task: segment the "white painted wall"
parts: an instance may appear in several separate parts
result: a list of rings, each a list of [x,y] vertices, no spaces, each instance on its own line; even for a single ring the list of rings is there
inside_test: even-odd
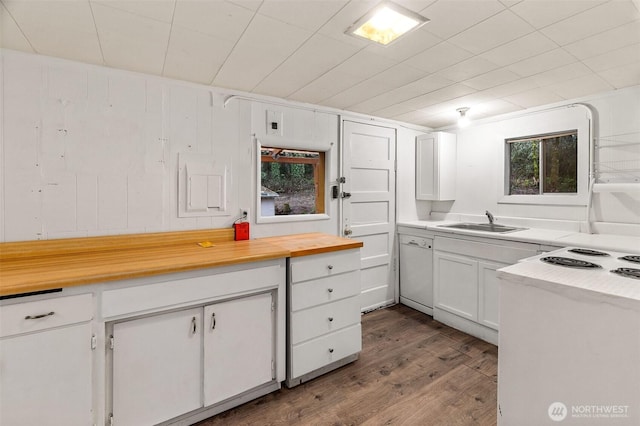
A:
[[[542,206],[499,203],[500,195],[497,190],[502,184],[504,162],[503,151],[504,137],[513,129],[516,122],[522,120],[523,113],[513,113],[475,123],[462,130],[448,128],[443,130],[457,133],[458,152],[457,163],[457,189],[456,200],[452,202],[431,202],[432,212],[482,215],[486,209],[498,216],[584,221],[586,215],[585,206]],[[640,86],[552,105],[525,112],[524,120],[532,122],[541,118],[539,114],[525,115],[546,108],[580,102],[589,103],[597,113],[598,128],[596,134],[602,147],[597,150],[599,162],[625,161],[624,167],[636,169],[635,176],[639,177],[640,160]],[[594,200],[593,219],[599,222],[640,224],[640,194],[622,193],[595,194]],[[427,219],[430,213],[420,208],[416,209],[409,200],[414,190],[410,183],[413,178],[412,153],[406,146],[399,154],[398,163],[406,165],[399,169],[398,181],[406,183],[398,186],[400,204],[399,217],[405,220]],[[626,181],[634,177],[625,176]]]
[[[329,219],[271,224],[256,224],[256,136],[264,136],[264,105],[284,113],[284,139],[300,144],[299,148],[317,149],[319,144],[328,148],[328,182],[334,182],[339,173],[339,112],[310,108],[282,100],[251,101],[240,97],[223,104],[228,92],[212,87],[41,56],[0,49],[1,138],[0,163],[0,241],[12,241],[229,227],[240,216],[241,208],[250,210],[251,238],[305,232],[338,233],[338,200],[326,200]],[[178,218],[178,153],[213,155],[216,161],[224,162],[230,171],[228,216]],[[413,135],[401,130],[408,139],[404,145],[412,147]]]

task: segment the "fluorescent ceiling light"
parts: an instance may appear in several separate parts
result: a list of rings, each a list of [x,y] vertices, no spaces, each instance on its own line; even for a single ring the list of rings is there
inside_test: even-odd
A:
[[[378,43],[384,45],[388,45],[403,35],[418,28],[429,20],[423,16],[390,2],[386,2],[381,4],[365,15],[350,27],[345,33],[364,38]]]

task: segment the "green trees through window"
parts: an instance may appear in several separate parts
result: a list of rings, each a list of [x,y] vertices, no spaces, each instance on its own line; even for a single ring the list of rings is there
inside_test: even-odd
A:
[[[577,193],[577,129],[567,132],[514,139],[507,139],[508,148],[509,174],[509,195],[566,193]]]

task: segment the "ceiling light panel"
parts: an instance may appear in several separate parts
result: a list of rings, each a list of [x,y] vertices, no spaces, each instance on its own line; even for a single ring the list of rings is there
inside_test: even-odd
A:
[[[390,2],[383,2],[353,24],[346,32],[347,34],[366,39],[385,46],[390,44],[405,34],[418,28],[430,20],[416,13]]]

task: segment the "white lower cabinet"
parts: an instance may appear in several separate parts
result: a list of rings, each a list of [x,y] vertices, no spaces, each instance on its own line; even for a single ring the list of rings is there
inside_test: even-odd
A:
[[[275,335],[274,294],[269,292],[193,308],[115,323],[113,327],[112,418],[115,425],[150,425],[160,423],[197,409],[215,404],[275,379],[274,348]]]
[[[81,426],[93,424],[92,395],[92,329],[90,321],[92,314],[92,295],[65,297],[10,305],[0,307],[0,425],[25,426],[37,425],[41,426],[77,425]]]
[[[206,306],[204,312],[204,405],[208,406],[232,397],[257,386],[275,379],[274,350],[274,307],[271,292]]]
[[[113,415],[114,425],[149,425],[156,424],[201,407],[201,340],[202,308],[197,308],[153,316],[114,324],[113,331]]]
[[[476,321],[478,314],[478,304],[477,261],[464,257],[447,253],[440,253],[436,252],[434,255],[434,267],[435,281],[439,284],[435,288],[435,305],[440,308],[465,318]]]
[[[521,259],[537,254],[538,245],[504,241],[487,243],[482,241],[442,237],[437,236],[434,241],[434,318],[444,323],[495,344],[498,344],[499,314],[499,285],[496,275],[496,270],[509,265]]]
[[[506,264],[478,261],[478,322],[495,330],[499,329],[499,283],[496,271],[501,268],[507,266]]]
[[[360,249],[347,250],[293,258],[289,259],[288,296],[288,305],[287,386],[291,387],[311,379],[356,359],[362,347],[361,328],[360,324],[361,310],[359,297],[360,291]]]

